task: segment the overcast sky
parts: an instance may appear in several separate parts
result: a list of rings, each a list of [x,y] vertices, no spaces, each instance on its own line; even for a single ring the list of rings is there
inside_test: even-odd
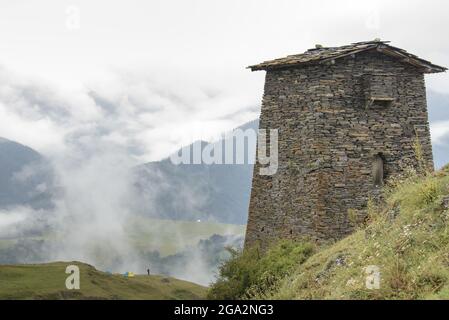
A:
[[[317,44],[332,46],[380,38],[440,65],[449,66],[449,44],[447,37],[449,26],[449,2],[444,0],[410,1],[330,1],[194,0],[155,0],[151,1],[125,0],[66,1],[62,0],[0,0],[0,136],[26,144],[44,153],[63,152],[69,142],[94,144],[98,141],[112,143],[126,149],[140,161],[156,160],[197,138],[208,139],[258,116],[263,88],[264,72],[251,73],[245,66],[269,59],[301,52]],[[427,83],[430,90],[449,94],[449,73],[427,76]],[[449,119],[442,119],[434,124],[440,138],[449,134]]]

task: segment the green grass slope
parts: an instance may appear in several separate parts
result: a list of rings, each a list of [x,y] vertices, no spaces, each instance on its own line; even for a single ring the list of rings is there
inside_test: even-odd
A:
[[[281,299],[449,299],[449,165],[434,174],[422,177],[412,174],[396,183],[385,191],[386,197],[385,204],[377,207],[372,204],[368,207],[370,221],[351,236],[335,244],[322,249],[312,256],[270,292],[266,292],[259,296]],[[377,266],[380,273],[380,289],[371,289],[366,284],[368,266]]]
[[[0,265],[0,299],[121,299],[204,299],[207,288],[192,283],[162,276],[137,275],[131,279],[120,275],[112,275],[98,271],[92,266],[78,262],[55,262],[55,263],[32,265]],[[77,265],[80,269],[80,290],[68,290],[65,286],[66,279],[69,275],[65,273],[67,265]]]

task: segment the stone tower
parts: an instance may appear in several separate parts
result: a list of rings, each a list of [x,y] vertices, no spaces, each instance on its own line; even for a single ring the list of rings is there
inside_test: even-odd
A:
[[[384,41],[359,42],[341,47],[323,47],[318,45],[304,53],[261,63],[249,67],[252,71],[265,70],[266,76],[260,123],[260,129],[278,129],[279,165],[277,173],[271,176],[259,175],[260,164],[255,165],[250,203],[245,246],[251,246],[258,243],[263,247],[279,238],[296,238],[304,235],[319,240],[339,239],[349,234],[356,224],[364,220],[368,199],[378,197],[380,188],[386,178],[402,171],[404,165],[416,165],[415,142],[419,140],[426,163],[433,169],[432,150],[429,131],[424,74],[442,72],[447,70],[393,46]]]

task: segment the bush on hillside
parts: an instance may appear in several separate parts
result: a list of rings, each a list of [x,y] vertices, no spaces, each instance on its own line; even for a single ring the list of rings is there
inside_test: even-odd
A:
[[[219,276],[217,280],[211,287],[207,298],[221,300],[246,299],[269,292],[275,288],[276,284],[295,268],[306,261],[315,251],[315,247],[311,244],[307,242],[297,242],[289,240],[282,240],[275,245],[268,249],[266,253],[261,254],[259,248],[251,248],[244,251],[228,248],[231,258],[223,263],[219,269]]]

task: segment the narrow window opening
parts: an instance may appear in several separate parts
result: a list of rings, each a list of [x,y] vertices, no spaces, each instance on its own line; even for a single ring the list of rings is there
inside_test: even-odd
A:
[[[384,169],[385,163],[384,159],[382,155],[383,154],[378,154],[374,157],[373,166],[373,182],[376,187],[380,187],[384,185],[384,181],[385,175],[384,177],[385,171],[385,167]]]

